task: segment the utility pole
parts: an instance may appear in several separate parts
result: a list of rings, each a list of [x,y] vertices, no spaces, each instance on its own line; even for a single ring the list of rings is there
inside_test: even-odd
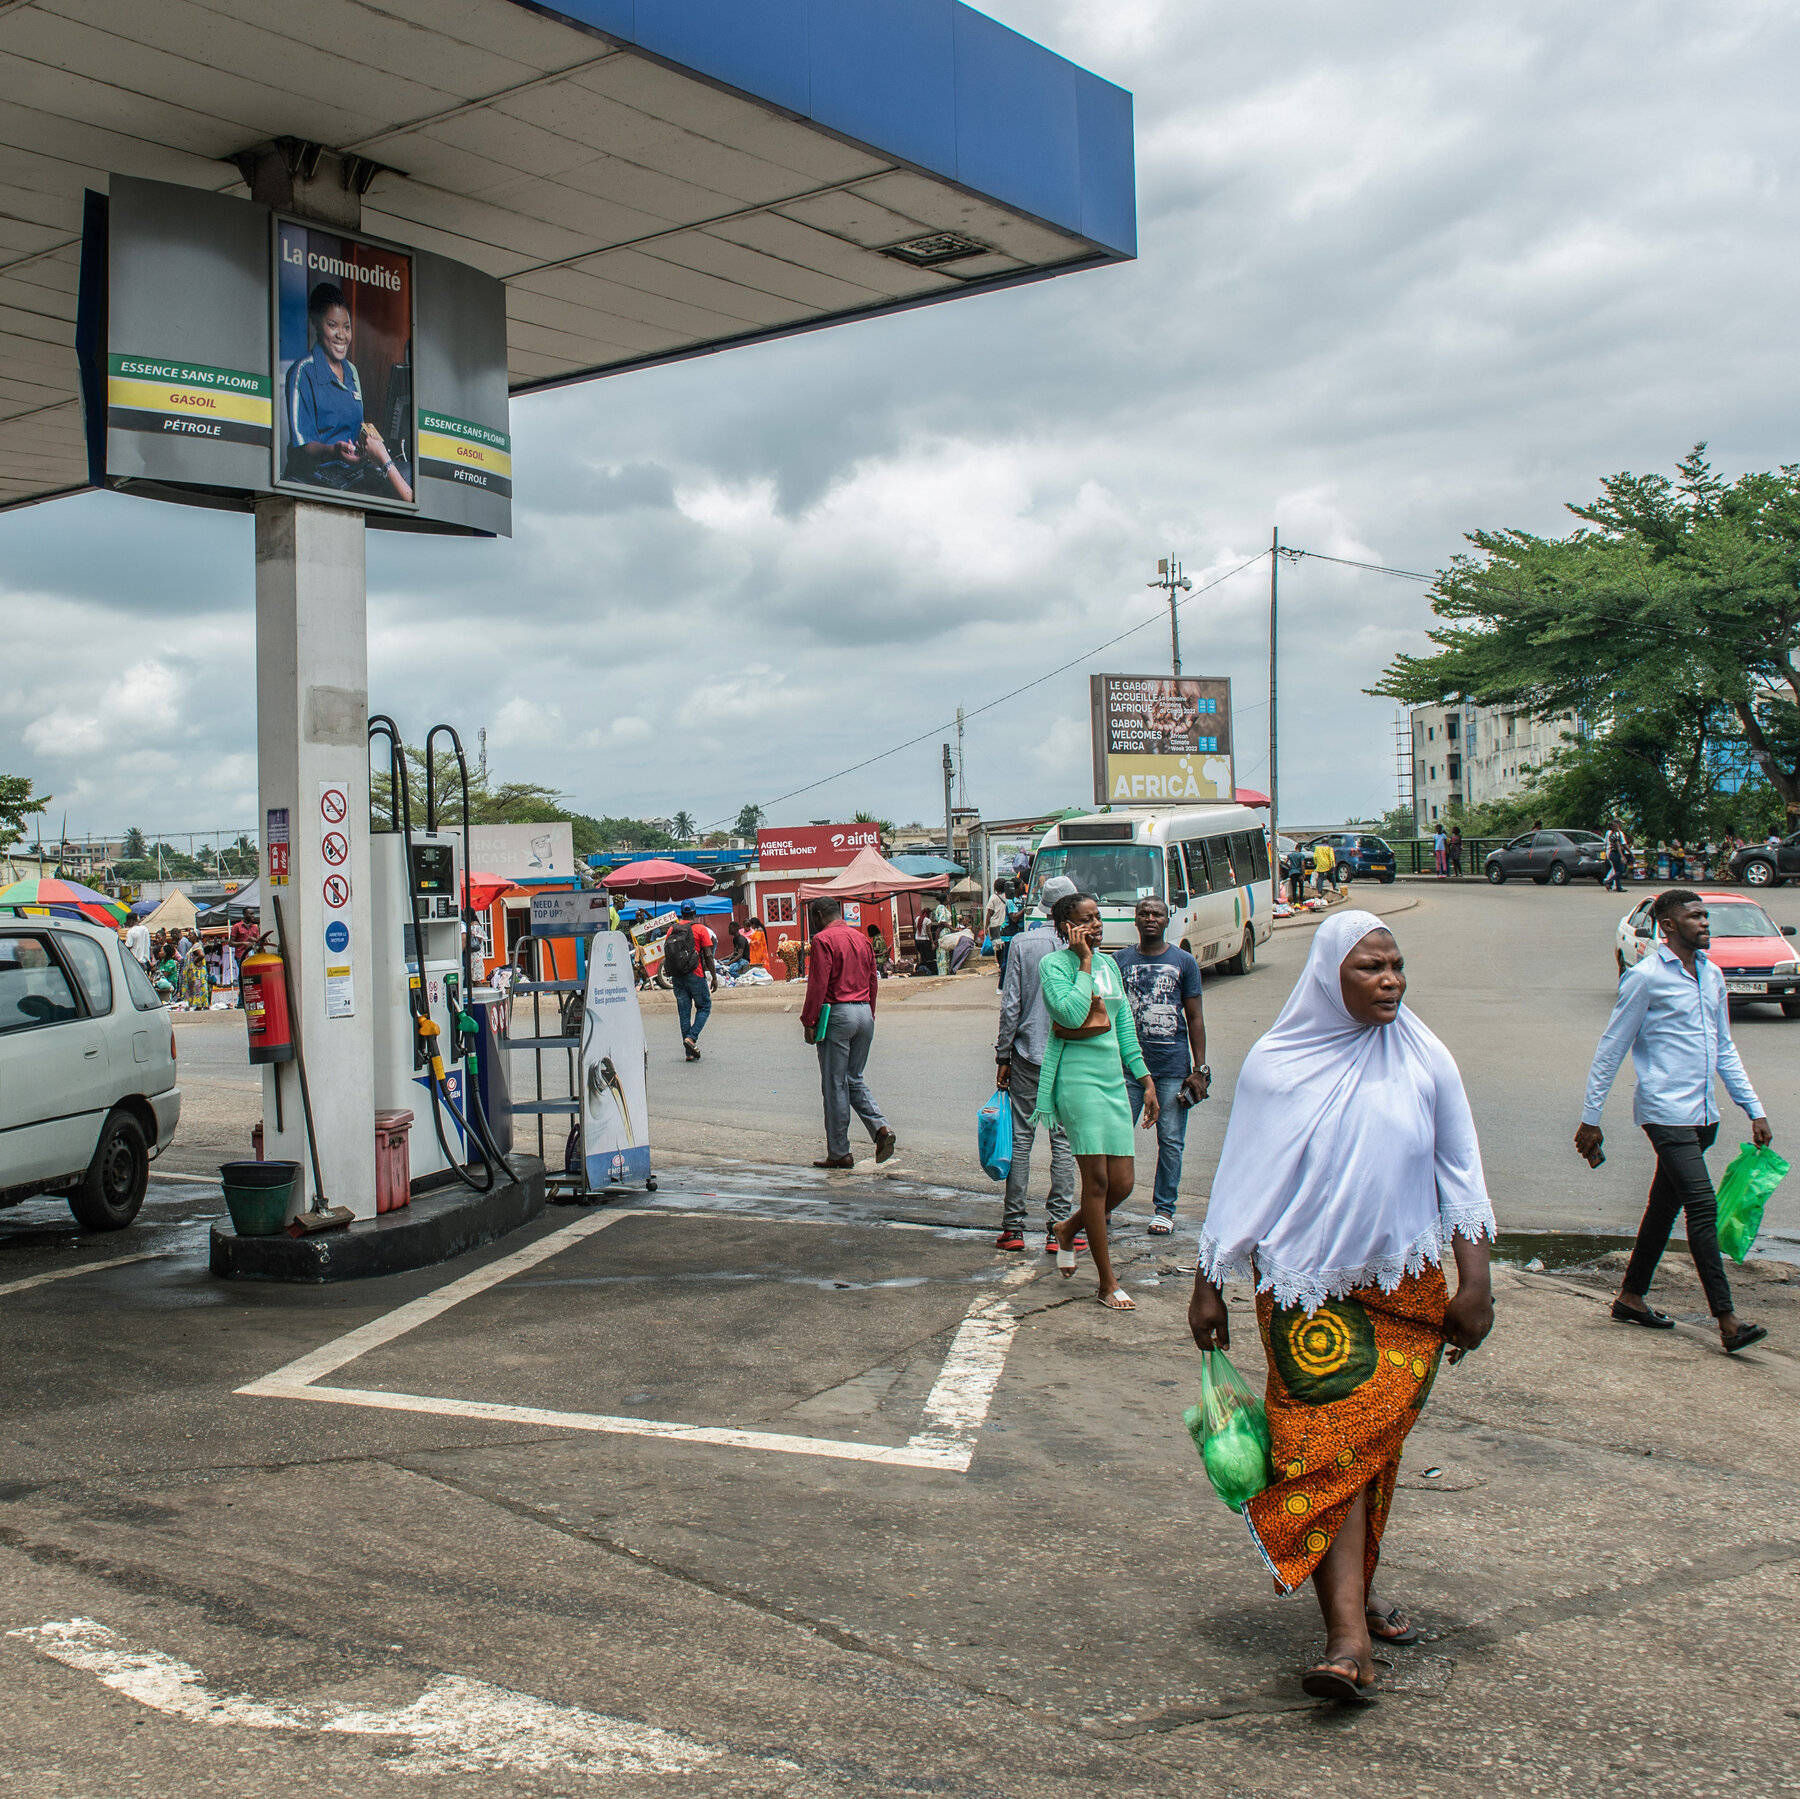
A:
[[[956,803],[959,808],[967,808],[966,778],[964,763],[964,710],[959,704],[956,714]]]
[[[1146,585],[1166,592],[1170,611],[1172,672],[1178,678],[1181,673],[1177,593],[1191,592],[1192,582],[1183,574],[1179,560],[1171,556],[1158,559],[1158,578]]]
[[[1277,901],[1280,890],[1280,862],[1278,819],[1278,574],[1280,559],[1279,529],[1272,528],[1270,563],[1268,715],[1269,743],[1268,757],[1271,882],[1271,905]]]
[[[946,831],[945,852],[946,860],[954,862],[954,850],[952,816],[954,764],[950,745],[947,741],[942,747],[942,763],[944,787],[944,810]]]

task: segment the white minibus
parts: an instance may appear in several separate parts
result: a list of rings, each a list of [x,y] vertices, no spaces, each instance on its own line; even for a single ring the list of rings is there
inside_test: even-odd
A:
[[[1063,819],[1045,834],[1034,857],[1029,878],[1031,913],[1042,919],[1041,887],[1050,876],[1065,875],[1100,903],[1104,948],[1116,949],[1137,943],[1133,912],[1139,899],[1153,896],[1165,901],[1171,911],[1167,940],[1189,950],[1204,967],[1222,964],[1228,973],[1247,973],[1255,965],[1257,945],[1268,940],[1272,927],[1269,853],[1262,823],[1254,810],[1233,803],[1181,811],[1122,811]]]

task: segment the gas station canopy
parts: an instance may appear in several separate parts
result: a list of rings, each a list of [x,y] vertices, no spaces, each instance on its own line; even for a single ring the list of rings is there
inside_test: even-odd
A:
[[[237,159],[278,141],[295,158],[334,150],[362,190],[362,230],[471,264],[506,283],[509,385],[519,393],[1110,262],[1136,254],[1131,96],[953,0],[317,0],[0,0],[0,507],[28,503],[88,485],[74,346],[84,191],[118,173],[245,196]]]

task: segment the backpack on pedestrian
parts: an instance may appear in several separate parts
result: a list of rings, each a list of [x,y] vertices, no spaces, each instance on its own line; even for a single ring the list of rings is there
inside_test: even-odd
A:
[[[700,964],[699,949],[691,926],[683,924],[675,926],[669,933],[665,944],[664,971],[672,977],[683,978],[697,974]]]

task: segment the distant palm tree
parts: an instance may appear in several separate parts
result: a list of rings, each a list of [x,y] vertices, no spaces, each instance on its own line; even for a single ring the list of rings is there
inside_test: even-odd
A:
[[[679,842],[689,842],[697,835],[698,827],[692,815],[683,809],[676,814],[671,821],[673,834]]]

